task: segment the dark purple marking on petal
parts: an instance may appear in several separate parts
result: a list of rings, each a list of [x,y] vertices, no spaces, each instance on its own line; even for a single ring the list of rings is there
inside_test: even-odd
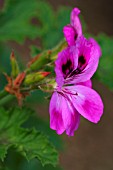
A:
[[[63,90],[65,94],[66,93],[72,95],[78,95],[77,91],[76,93],[74,93],[70,91],[68,91],[65,87],[65,90]],[[63,96],[66,98],[67,97],[67,99],[71,102],[69,98],[66,96]],[[68,87],[69,87],[69,86],[68,85]]]
[[[78,63],[80,63],[80,65],[87,63],[86,62],[85,58],[83,57],[85,56],[80,56],[79,59]]]
[[[84,71],[85,66],[86,68],[87,62],[84,56],[82,54],[80,57],[79,55],[78,64],[78,69],[82,71],[83,69]]]
[[[84,56],[80,56],[78,60],[78,65],[77,69],[76,69],[69,73],[71,74],[67,77],[73,77],[75,75],[80,74],[83,69],[84,69],[86,62],[85,57]]]
[[[79,68],[75,69],[77,70],[73,70],[69,76],[70,77],[71,77],[75,75],[80,73],[81,71],[81,69]]]
[[[81,55],[78,60],[78,65],[77,69],[73,70],[74,69],[70,69],[68,72],[68,78],[71,77],[73,77],[75,75],[80,74],[85,67],[86,63],[85,57]],[[67,63],[66,62],[65,69],[67,67]],[[67,60],[67,62],[68,62],[68,61]],[[70,62],[71,62],[71,61],[70,60]],[[69,64],[68,65],[69,67]],[[70,66],[70,68],[71,68],[71,67]],[[63,70],[62,69],[62,71],[63,71]],[[67,75],[66,76],[67,78]]]
[[[71,61],[72,60],[67,60],[66,64],[63,64],[62,67],[62,71],[65,76],[63,77],[65,78],[71,73],[73,69],[73,65]]]
[[[76,40],[78,36],[78,35],[79,34],[75,33],[74,39],[76,42]]]

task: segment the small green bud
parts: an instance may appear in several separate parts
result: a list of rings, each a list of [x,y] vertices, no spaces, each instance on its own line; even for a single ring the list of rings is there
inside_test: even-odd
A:
[[[25,79],[23,83],[25,85],[31,85],[38,82],[42,80],[51,73],[49,72],[35,72],[37,73],[33,73],[26,75]]]
[[[32,70],[33,71],[39,70],[41,68],[50,61],[49,57],[50,55],[50,51],[44,51],[43,53],[39,54],[28,63],[28,67],[26,71],[28,72]]]

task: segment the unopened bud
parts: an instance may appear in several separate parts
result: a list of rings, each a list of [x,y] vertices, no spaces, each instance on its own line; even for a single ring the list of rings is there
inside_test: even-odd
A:
[[[37,73],[32,73],[28,75],[27,74],[23,83],[24,85],[28,85],[36,83],[42,80],[51,73],[49,72],[35,72]]]
[[[39,70],[39,69],[43,67],[41,66],[43,66],[49,62],[49,59],[50,51],[46,51],[38,55],[34,58],[28,63],[28,67],[27,72],[32,71],[30,70],[34,71]]]

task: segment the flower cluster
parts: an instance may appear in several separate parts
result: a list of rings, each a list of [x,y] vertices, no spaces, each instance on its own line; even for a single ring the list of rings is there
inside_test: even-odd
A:
[[[94,90],[92,88],[91,78],[95,72],[98,66],[99,59],[101,55],[101,50],[98,44],[93,38],[87,39],[83,36],[81,23],[79,17],[80,10],[78,8],[74,8],[71,13],[71,20],[70,25],[64,26],[63,30],[64,36],[67,42],[68,47],[59,53],[56,61],[55,62],[55,67],[56,79],[57,85],[51,98],[49,112],[50,110],[50,125],[51,129],[56,130],[57,134],[61,134],[65,131],[67,135],[72,136],[74,135],[74,131],[78,128],[80,121],[80,117],[81,115],[85,118],[94,123],[98,122],[103,113],[103,104],[101,99],[98,93]]]

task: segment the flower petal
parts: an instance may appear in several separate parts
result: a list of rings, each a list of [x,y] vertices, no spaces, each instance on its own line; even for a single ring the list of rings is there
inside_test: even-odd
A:
[[[96,70],[98,66],[99,58],[101,55],[101,51],[99,46],[95,40],[93,39],[92,38],[88,40],[82,36],[83,37],[81,37],[77,40],[75,50],[77,51],[73,52],[77,55],[78,52],[78,66],[77,71],[75,69],[75,74],[69,78],[66,79],[65,83],[77,83],[84,82],[88,80],[92,77]],[[78,71],[78,73],[76,72]]]
[[[75,109],[74,114],[71,114],[71,122],[69,127],[68,125],[68,128],[66,130],[66,134],[70,136],[74,136],[74,130],[75,132],[78,128],[80,121],[80,115],[76,110],[75,108],[74,111]]]
[[[72,70],[76,69],[78,64],[78,56],[76,52],[75,46],[70,46],[72,47],[69,47],[63,50],[62,52],[58,53],[58,57],[56,61],[55,62],[56,67],[55,65],[56,79],[56,81],[59,86],[60,86],[61,88],[64,83],[64,81],[68,75],[72,72]]]
[[[92,81],[90,80],[88,80],[84,82],[77,83],[77,85],[81,85],[86,86],[90,88],[92,88]]]
[[[70,101],[68,101],[66,94],[63,94],[61,90],[59,94],[59,92],[54,92],[50,102],[50,127],[54,130],[56,130],[58,134],[62,134],[66,129],[66,134],[70,136],[73,136],[74,135],[74,131],[77,130],[77,129],[79,125],[80,119],[80,115],[76,110],[73,105]]]
[[[50,128],[57,131],[57,134],[62,134],[65,130],[65,129],[62,117],[62,113],[61,108],[62,110],[61,106],[62,107],[60,103],[61,101],[62,103],[62,99],[59,95],[58,97],[58,93],[56,92],[54,92],[50,101],[50,105],[49,109],[50,115]]]
[[[64,37],[65,37],[67,42],[69,46],[75,45],[77,38],[79,38],[82,34],[82,28],[80,20],[78,16],[80,12],[81,11],[77,8],[74,8],[71,13],[71,24],[70,24],[66,26],[65,25],[63,29]]]
[[[91,38],[88,40],[86,39],[82,36],[80,40],[80,42],[78,46],[79,50],[79,56],[82,56],[80,55],[84,56],[87,64],[86,66],[80,75],[81,76],[75,77],[78,79],[75,81],[81,82],[89,80],[93,75],[95,72],[98,66],[99,58],[101,55],[101,51],[99,46],[97,42],[92,38]]]
[[[64,26],[63,30],[64,36],[65,37],[68,44],[70,46],[75,44],[75,41],[78,36],[77,32],[75,30],[71,25],[66,25],[68,26]]]
[[[62,109],[62,116],[64,124],[66,130],[66,134],[70,136],[73,136],[74,135],[74,131],[77,130],[80,122],[80,115],[75,108],[73,104],[70,100],[68,100],[67,94],[64,94],[65,97],[62,97],[62,107],[61,105]]]
[[[71,86],[65,87],[65,92],[68,93],[68,98],[70,93],[70,99],[73,103],[74,106],[79,113],[84,117],[90,121],[94,123],[97,123],[100,119],[101,115],[102,117],[103,111],[103,103],[98,93],[92,89],[85,86],[79,85],[75,85],[77,86]]]
[[[78,8],[74,8],[71,13],[71,24],[74,28],[76,31],[78,35],[79,38],[82,34],[82,28],[80,20],[78,16],[80,14],[80,10]]]

